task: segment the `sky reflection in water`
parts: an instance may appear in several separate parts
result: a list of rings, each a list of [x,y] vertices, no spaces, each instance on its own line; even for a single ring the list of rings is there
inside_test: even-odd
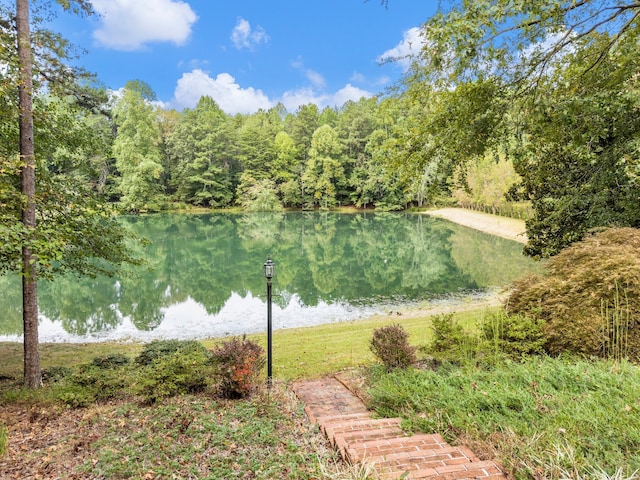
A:
[[[150,267],[113,278],[81,279],[67,277],[39,284],[41,342],[83,342],[131,339],[145,341],[160,338],[204,338],[266,331],[266,283],[261,266],[270,254],[275,263],[273,321],[274,329],[313,325],[362,318],[403,305],[459,300],[468,294],[482,295],[536,268],[532,261],[522,256],[522,245],[456,225],[443,220],[417,214],[366,213],[346,214],[296,212],[280,214],[167,214],[124,218],[130,227],[153,242],[147,251]],[[0,342],[21,340],[22,327],[20,290],[18,278],[0,277],[0,289],[5,293],[0,300],[0,309],[7,314],[0,320]]]

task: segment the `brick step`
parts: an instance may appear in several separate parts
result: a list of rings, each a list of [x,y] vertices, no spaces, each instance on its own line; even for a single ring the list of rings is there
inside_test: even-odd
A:
[[[356,420],[361,420],[372,419],[370,412],[358,412],[360,413],[343,414],[339,414],[327,415],[316,417],[316,421],[320,428],[323,434],[327,425],[339,423]]]
[[[375,419],[367,418],[369,419],[351,420],[327,424],[324,428],[324,432],[332,445],[335,445],[335,438],[336,434],[349,434],[357,432],[393,428],[400,430],[401,418],[391,418]]]
[[[352,463],[361,462],[375,457],[380,458],[394,453],[427,450],[435,450],[449,446],[439,434],[417,434],[412,436],[398,436],[389,438],[385,437],[376,439],[370,438],[366,438],[361,441],[357,439],[351,439],[347,449],[347,456]]]
[[[460,457],[452,460],[443,465],[435,465],[429,462],[423,462],[418,459],[415,463],[406,460],[400,464],[391,464],[375,462],[373,464],[376,470],[382,478],[392,480],[403,478],[404,479],[427,479],[450,480],[507,480],[506,476],[496,464],[492,461],[470,461]]]
[[[345,460],[350,460],[348,450],[354,445],[367,442],[381,441],[390,440],[396,438],[400,438],[404,437],[404,433],[399,426],[390,426],[386,428],[377,428],[366,430],[361,430],[350,432],[338,433],[334,435],[334,440],[335,446]]]
[[[338,414],[363,413],[367,413],[367,409],[360,399],[355,396],[338,381],[334,377],[313,381],[295,383],[292,387],[299,399],[305,403],[305,411],[311,422],[315,423],[317,418],[324,416]]]

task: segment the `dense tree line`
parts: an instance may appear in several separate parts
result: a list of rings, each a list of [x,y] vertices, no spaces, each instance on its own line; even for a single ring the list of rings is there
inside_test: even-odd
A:
[[[363,98],[357,102],[350,101],[341,107],[320,109],[314,104],[304,105],[291,114],[281,105],[249,115],[226,115],[211,97],[202,97],[195,108],[177,112],[154,107],[150,95],[145,95],[140,82],[129,82],[121,98],[115,101],[113,120],[116,133],[112,147],[113,165],[109,177],[110,193],[127,212],[156,211],[180,204],[216,208],[241,206],[249,210],[275,211],[284,208],[327,209],[340,205],[352,205],[397,211],[422,200],[410,192],[406,180],[399,179],[384,161],[386,148],[394,138],[394,130],[401,112],[394,106],[396,99],[379,100]]]

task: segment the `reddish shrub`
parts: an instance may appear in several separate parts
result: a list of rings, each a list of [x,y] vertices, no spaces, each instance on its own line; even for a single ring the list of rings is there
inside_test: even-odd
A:
[[[416,363],[415,347],[409,345],[408,340],[408,334],[402,326],[396,324],[379,328],[374,330],[370,346],[371,351],[381,360],[388,370],[396,368],[407,368]]]
[[[264,349],[256,343],[243,337],[223,341],[212,350],[212,360],[216,368],[215,378],[221,395],[226,398],[242,398],[248,396],[256,390],[258,377],[265,363]]]

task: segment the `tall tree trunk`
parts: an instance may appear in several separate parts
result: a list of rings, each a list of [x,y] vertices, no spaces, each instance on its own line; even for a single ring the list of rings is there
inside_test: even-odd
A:
[[[28,232],[32,232],[36,225],[35,190],[35,173],[34,136],[32,104],[33,93],[31,43],[29,20],[29,0],[16,0],[16,18],[18,45],[18,55],[20,75],[19,88],[20,126],[20,153],[23,164],[21,175],[22,191],[25,198],[22,213],[22,220]],[[37,269],[37,257],[31,250],[28,243],[22,249],[23,324],[24,330],[24,377],[25,387],[36,388],[42,385],[38,339]]]

